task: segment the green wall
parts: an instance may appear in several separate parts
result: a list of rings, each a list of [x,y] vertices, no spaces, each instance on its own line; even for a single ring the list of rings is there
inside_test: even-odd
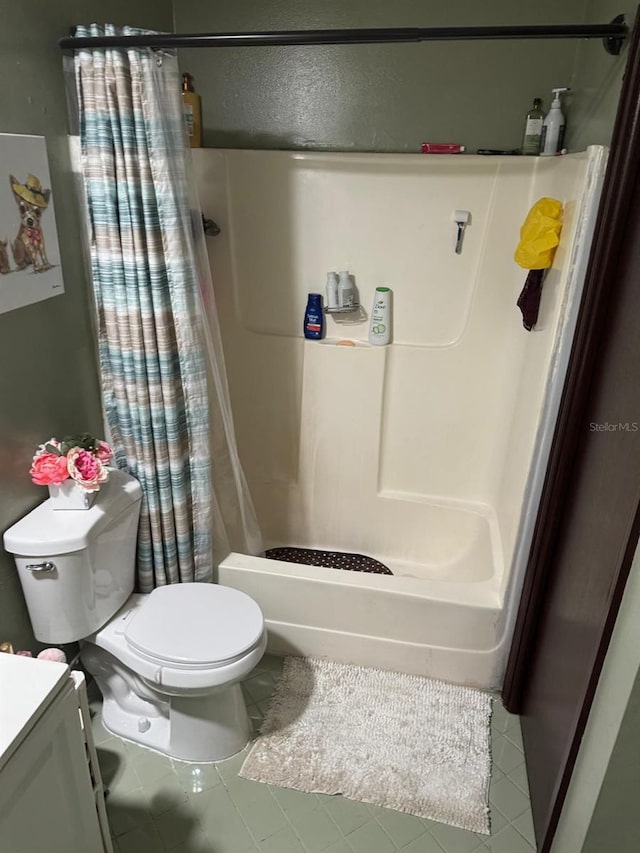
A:
[[[640,785],[640,670],[635,681],[603,782],[585,841],[582,853],[599,853],[609,850],[619,853],[636,853],[640,848],[640,821],[637,816]]]
[[[51,436],[87,429],[102,433],[99,390],[91,326],[91,307],[81,239],[81,222],[70,167],[67,139],[67,112],[61,53],[56,44],[73,23],[108,20],[171,29],[172,23],[170,0],[136,0],[134,13],[126,0],[75,0],[71,2],[32,0],[28,3],[4,3],[0,41],[0,132],[46,135],[66,294],[0,316],[0,533],[46,496],[45,491],[29,482],[28,470],[33,453],[37,445]],[[17,648],[36,648],[12,557],[0,547],[0,641],[11,640]],[[8,176],[0,174],[0,180],[8,180]]]
[[[479,147],[512,148],[520,145],[525,116],[535,95],[543,98],[548,109],[551,87],[571,84],[579,41],[553,41],[455,42],[391,45],[193,49],[180,51],[181,68],[191,71],[203,100],[204,145],[217,147],[298,148],[368,151],[418,152],[422,140],[460,142],[473,151]],[[223,0],[181,0],[174,4],[176,32],[324,28],[531,24],[584,22],[588,0],[524,0],[492,0],[490,4],[464,0],[452,3],[399,0],[391,3],[380,0]]]
[[[611,137],[627,55],[626,49],[617,57],[612,57],[605,52],[598,41],[579,41],[571,87],[572,91],[568,105],[570,118],[566,139],[571,150],[581,150],[590,144],[610,144]],[[633,26],[636,7],[627,0],[588,0],[586,22],[610,21],[619,14],[625,14],[628,25]]]

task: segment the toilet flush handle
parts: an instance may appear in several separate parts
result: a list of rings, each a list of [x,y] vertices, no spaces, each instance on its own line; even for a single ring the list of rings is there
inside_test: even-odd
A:
[[[26,569],[34,574],[40,574],[51,573],[55,571],[57,567],[53,562],[49,561],[44,562],[35,564],[27,564]]]

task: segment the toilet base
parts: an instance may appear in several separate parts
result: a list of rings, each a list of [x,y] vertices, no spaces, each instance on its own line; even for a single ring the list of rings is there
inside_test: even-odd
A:
[[[110,733],[178,760],[200,763],[208,763],[224,760],[241,751],[249,741],[252,730],[240,686],[236,684],[210,695],[191,698],[170,696],[170,702],[164,702],[154,708],[155,714],[137,713],[123,709],[114,699],[105,698],[103,702],[102,717],[103,724]],[[104,695],[102,684],[97,683]]]
[[[102,720],[105,727],[110,733],[179,760],[200,763],[208,763],[226,759],[242,750],[249,740],[252,729],[239,682],[222,686],[200,695],[171,695],[160,693],[111,654],[89,643],[82,643],[81,659],[87,669],[94,677],[103,697]]]
[[[230,757],[243,749],[249,741],[252,731],[252,725],[246,709],[244,698],[239,684],[235,684],[216,693],[193,698],[171,697],[170,718],[170,749],[167,753],[184,761],[211,762],[222,760]]]

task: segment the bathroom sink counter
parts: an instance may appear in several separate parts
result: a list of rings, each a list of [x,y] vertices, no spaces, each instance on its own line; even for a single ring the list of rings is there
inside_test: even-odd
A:
[[[69,667],[65,664],[0,653],[0,771],[4,767],[23,739],[34,726],[38,719],[55,695],[61,691],[68,678]]]

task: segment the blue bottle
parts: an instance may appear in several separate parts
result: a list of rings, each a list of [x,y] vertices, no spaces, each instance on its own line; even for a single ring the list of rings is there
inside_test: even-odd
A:
[[[304,338],[318,340],[323,338],[325,329],[324,315],[322,305],[322,298],[321,294],[311,292],[308,296],[308,300],[305,312],[304,325]]]

